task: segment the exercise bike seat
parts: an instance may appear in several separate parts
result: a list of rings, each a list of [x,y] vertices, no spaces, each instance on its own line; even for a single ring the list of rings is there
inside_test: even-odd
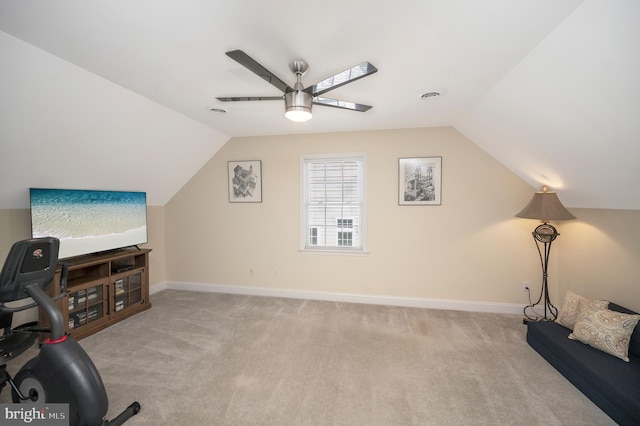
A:
[[[24,324],[12,329],[13,313],[19,311],[21,307],[12,308],[6,307],[6,303],[26,298],[25,287],[27,283],[20,283],[19,276],[26,276],[35,280],[31,281],[43,285],[48,285],[48,275],[44,275],[39,271],[44,270],[51,276],[49,269],[56,266],[51,261],[43,256],[38,256],[37,247],[32,254],[35,261],[17,262],[21,254],[19,247],[13,246],[8,257],[11,262],[5,263],[0,273],[0,332],[3,332],[0,336],[0,392],[5,386],[7,381],[11,381],[11,376],[7,373],[6,364],[26,351],[35,344],[38,339],[38,334],[33,328],[37,323]]]
[[[12,248],[0,274],[0,329],[5,331],[0,337],[0,366],[21,354],[34,345],[38,338],[38,333],[32,329],[37,323],[24,324],[12,329],[13,313],[11,309],[6,309],[5,303],[24,299],[28,297],[25,291],[26,284],[36,283],[46,289],[50,286],[56,266],[57,258],[47,257],[41,254],[42,248],[38,245],[34,246],[32,256],[25,257],[27,245],[23,244]],[[21,280],[20,277],[27,277],[27,280]]]
[[[6,303],[24,299],[28,297],[25,291],[26,286],[34,283],[47,289],[51,284],[56,267],[57,257],[53,259],[44,255],[43,245],[30,245],[26,243],[13,245],[0,274],[0,329],[2,333],[0,337],[0,392],[10,378],[6,368],[6,363],[20,355],[35,344],[38,339],[38,333],[34,328],[38,322],[21,325],[12,329],[13,313],[36,306],[33,304],[11,308],[5,305]],[[29,247],[32,251],[29,256],[25,256]]]

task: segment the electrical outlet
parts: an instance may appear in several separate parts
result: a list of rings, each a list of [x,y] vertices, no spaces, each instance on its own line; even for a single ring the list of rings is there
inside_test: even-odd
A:
[[[522,284],[522,288],[524,292],[525,290],[525,292],[530,290],[530,286],[529,288],[530,283],[527,281],[523,281]]]
[[[250,267],[249,270],[249,275],[252,276],[255,274],[254,268],[252,267]]]

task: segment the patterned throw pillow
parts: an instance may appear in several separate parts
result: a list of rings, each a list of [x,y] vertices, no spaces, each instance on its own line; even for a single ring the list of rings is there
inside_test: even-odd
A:
[[[628,351],[630,339],[636,325],[640,319],[640,315],[636,315],[626,314],[606,309],[594,309],[580,302],[573,332],[569,335],[569,339],[578,340],[595,348],[619,358],[629,363]]]
[[[567,289],[565,296],[564,302],[556,321],[558,323],[571,330],[574,330],[574,325],[578,311],[578,306],[580,302],[584,303],[587,306],[597,309],[604,309],[608,308],[609,301],[596,300],[592,300],[568,290]]]

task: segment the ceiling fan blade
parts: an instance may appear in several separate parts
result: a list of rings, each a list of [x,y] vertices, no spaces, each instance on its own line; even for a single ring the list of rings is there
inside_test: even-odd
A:
[[[315,97],[349,83],[377,72],[377,68],[368,62],[364,62],[346,70],[304,89],[304,91],[311,94]]]
[[[357,111],[364,112],[372,108],[372,106],[345,101],[335,99],[320,97],[314,97],[313,104],[345,109]]]
[[[256,74],[269,83],[286,93],[294,90],[292,88],[244,52],[240,50],[235,50],[233,51],[226,52],[226,55]]]
[[[248,101],[253,101],[276,100],[283,100],[283,96],[253,96],[251,97],[217,97],[216,99],[223,102]]]

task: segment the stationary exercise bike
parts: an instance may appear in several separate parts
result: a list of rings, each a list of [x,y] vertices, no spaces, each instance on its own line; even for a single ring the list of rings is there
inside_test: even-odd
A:
[[[106,426],[121,425],[140,410],[140,403],[134,402],[111,422],[104,419],[108,409],[108,398],[101,378],[95,366],[87,354],[73,338],[66,334],[62,315],[55,303],[46,293],[54,280],[58,259],[59,239],[47,237],[16,242],[12,247],[0,274],[0,324],[4,329],[4,335],[0,336],[0,392],[8,381],[12,389],[12,399],[14,403],[44,404],[49,403],[69,403],[69,425]],[[32,323],[11,329],[12,313],[32,308],[38,305],[50,321],[50,337],[43,342],[39,353],[25,364],[13,379],[6,370],[6,363],[33,346],[42,330]],[[62,264],[60,281],[61,293],[53,299],[63,297],[66,290],[67,265]],[[23,299],[31,296],[34,303],[18,307],[7,307],[5,303]]]

